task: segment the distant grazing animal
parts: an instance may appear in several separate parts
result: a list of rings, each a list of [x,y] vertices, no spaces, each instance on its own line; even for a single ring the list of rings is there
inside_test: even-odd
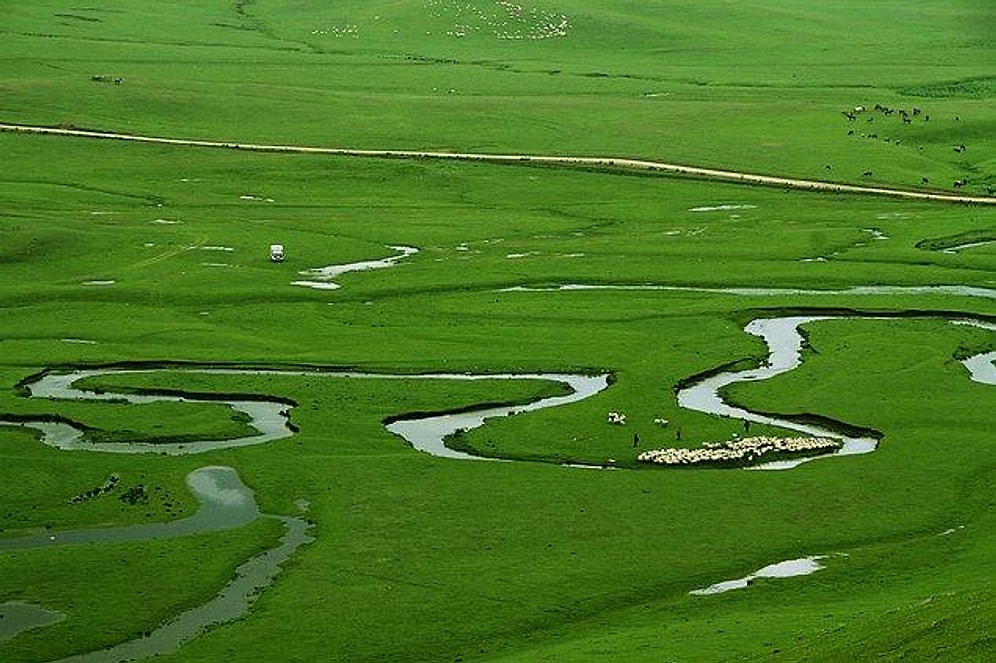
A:
[[[869,177],[873,175],[873,172],[870,170],[866,170],[868,171],[865,171],[861,174],[865,177]]]

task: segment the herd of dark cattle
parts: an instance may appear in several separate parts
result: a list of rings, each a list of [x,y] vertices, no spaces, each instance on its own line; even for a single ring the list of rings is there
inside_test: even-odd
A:
[[[865,123],[874,125],[877,113],[886,118],[896,115],[900,118],[903,124],[913,124],[914,118],[918,118],[924,122],[930,122],[930,115],[925,113],[918,107],[913,107],[909,110],[902,108],[895,109],[881,104],[876,104],[870,109],[863,105],[855,106],[853,109],[842,111],[842,115],[850,122],[856,123],[860,119],[864,119]],[[860,138],[879,139],[878,133],[869,130],[864,132],[857,132]],[[953,147],[953,151],[960,154],[967,150],[966,144],[962,143]],[[953,182],[954,188],[961,188],[967,183],[968,179],[960,179]],[[900,145],[902,140],[885,137],[884,142]],[[866,178],[873,176],[873,171],[867,170],[861,174]],[[848,128],[847,136],[854,136],[857,131],[853,128]],[[923,176],[920,182],[924,185],[930,184],[929,178]],[[924,150],[922,144],[917,150]],[[956,116],[956,121],[960,121],[960,117]],[[827,165],[829,171],[831,166]]]

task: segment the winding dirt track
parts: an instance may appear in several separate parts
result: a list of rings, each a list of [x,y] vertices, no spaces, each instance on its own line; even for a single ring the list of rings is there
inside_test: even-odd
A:
[[[515,155],[399,150],[370,150],[343,148],[237,143],[147,136],[76,129],[0,123],[0,132],[11,132],[68,136],[184,146],[237,149],[260,152],[324,154],[344,156],[388,158],[458,160],[506,163],[533,163],[646,171],[736,182],[753,185],[838,193],[877,195],[922,200],[991,205],[996,204],[996,197],[972,196],[842,184],[691,166],[652,161],[613,157],[596,157],[533,155]]]

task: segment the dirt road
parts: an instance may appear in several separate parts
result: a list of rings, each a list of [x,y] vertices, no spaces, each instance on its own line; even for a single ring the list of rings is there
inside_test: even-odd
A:
[[[838,193],[877,195],[910,199],[991,205],[996,203],[996,197],[973,196],[915,191],[882,187],[852,185],[715,169],[652,161],[613,157],[589,157],[542,155],[496,154],[395,150],[378,150],[223,142],[147,136],[67,128],[47,127],[0,123],[0,132],[10,132],[55,135],[173,145],[233,149],[261,152],[324,154],[344,156],[388,158],[458,160],[506,163],[533,163],[656,172],[763,186]]]

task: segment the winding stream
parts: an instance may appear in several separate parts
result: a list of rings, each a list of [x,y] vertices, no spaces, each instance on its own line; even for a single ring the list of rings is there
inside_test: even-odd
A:
[[[663,291],[726,294],[741,296],[787,296],[810,295],[854,295],[858,296],[881,295],[919,295],[932,294],[961,296],[996,299],[996,289],[972,286],[952,285],[908,286],[854,286],[842,289],[833,290],[789,288],[751,287],[730,287],[718,288],[654,284],[578,284],[574,283],[549,286],[515,286],[502,289],[500,292],[549,292],[599,290],[622,291]]]
[[[40,421],[21,422],[0,417],[0,424],[28,426],[42,431],[42,442],[59,449],[125,453],[189,454],[259,444],[290,437],[294,433],[289,421],[289,404],[275,399],[237,400],[210,400],[196,397],[146,393],[138,394],[96,392],[75,387],[74,382],[102,375],[144,373],[154,369],[82,369],[67,373],[47,373],[25,386],[33,397],[60,399],[105,400],[125,400],[132,403],[169,402],[220,402],[247,415],[258,433],[228,440],[208,440],[167,444],[145,443],[92,443],[85,440],[81,430],[69,424]],[[572,390],[568,395],[538,399],[525,405],[487,406],[458,413],[399,417],[386,424],[386,429],[406,440],[413,448],[435,456],[454,459],[481,459],[474,455],[448,448],[444,441],[448,435],[482,426],[488,419],[566,405],[592,396],[608,388],[608,375],[536,374],[507,374],[477,375],[440,373],[415,375],[385,374],[344,371],[200,368],[165,366],[157,370],[180,370],[192,373],[228,375],[288,375],[359,379],[476,381],[494,379],[544,380],[563,383]],[[832,455],[858,454],[873,451],[877,443],[874,438],[849,436],[828,427],[801,423],[776,416],[757,413],[726,402],[719,392],[734,383],[764,380],[791,371],[801,364],[802,337],[798,326],[842,316],[791,316],[752,320],[744,330],[761,338],[768,347],[768,358],[762,366],[742,371],[724,372],[699,379],[677,392],[678,406],[691,410],[779,427],[817,437],[831,437],[844,441],[843,447]],[[987,384],[996,384],[996,369],[993,365],[994,352],[967,357],[963,362],[972,380]],[[764,469],[788,469],[813,458],[806,458],[759,465]],[[952,322],[996,330],[994,324],[969,318]]]
[[[246,614],[258,594],[273,582],[283,563],[301,546],[314,540],[308,533],[309,524],[300,518],[260,513],[251,490],[245,486],[235,470],[229,467],[210,466],[196,469],[187,476],[188,487],[201,504],[199,510],[191,517],[169,522],[118,527],[83,529],[10,539],[0,539],[0,551],[18,550],[79,544],[139,541],[175,538],[240,528],[259,518],[277,519],[285,526],[285,533],[277,546],[256,555],[235,569],[235,577],[212,599],[172,618],[143,637],[105,649],[61,659],[76,662],[111,663],[173,652],[183,643],[211,626],[230,621]],[[0,618],[8,611],[11,617],[0,622],[0,640],[9,638],[24,630],[48,625],[63,619],[60,614],[32,604],[10,602],[0,605]]]
[[[437,457],[478,461],[479,457],[448,448],[443,441],[453,433],[482,426],[488,419],[565,405],[593,396],[609,387],[608,375],[534,374],[467,375],[455,374],[392,375],[346,371],[199,368],[168,366],[155,369],[82,369],[66,373],[46,373],[25,385],[33,398],[123,400],[133,403],[168,402],[220,402],[248,415],[257,434],[229,440],[209,440],[176,444],[94,444],[83,440],[83,431],[69,424],[40,421],[23,421],[0,417],[0,424],[40,429],[43,442],[60,449],[123,453],[187,454],[263,443],[292,436],[288,403],[275,399],[231,400],[148,393],[99,393],[73,386],[81,379],[99,376],[167,370],[226,375],[295,375],[400,380],[462,380],[515,379],[555,381],[569,386],[570,394],[539,399],[524,405],[488,406],[452,414],[402,417],[386,424],[387,430],[403,438],[414,448]],[[76,544],[161,539],[241,527],[258,518],[280,519],[287,530],[279,546],[256,555],[236,569],[235,579],[209,601],[171,619],[146,636],[108,649],[64,659],[76,662],[110,662],[171,652],[210,626],[244,616],[257,594],[275,579],[282,563],[311,539],[304,519],[259,513],[251,492],[230,467],[203,467],[189,474],[187,484],[202,506],[194,516],[172,522],[50,533],[16,539],[0,539],[0,551]],[[677,392],[678,405],[686,409],[781,427],[815,436],[841,438],[843,447],[832,455],[867,454],[876,448],[875,438],[849,436],[828,427],[806,424],[753,412],[726,402],[719,392],[733,383],[765,380],[800,366],[803,341],[799,326],[843,316],[790,316],[750,321],[744,331],[761,338],[770,352],[764,365],[749,370],[725,372],[700,379]],[[16,625],[0,631],[0,637],[12,637],[22,630],[44,626],[62,617],[43,607],[10,602],[0,605],[0,616],[17,615]],[[819,568],[814,557],[764,568],[747,578],[720,583],[692,593],[709,594],[747,585],[753,577],[773,577],[810,572]],[[996,352],[985,352],[962,360],[972,380],[986,384],[996,384]],[[760,464],[756,469],[787,469],[821,456]],[[996,331],[996,325],[981,320],[961,319],[952,322]],[[794,562],[807,562],[802,570]]]
[[[720,395],[720,391],[731,384],[769,379],[792,370],[800,365],[803,340],[798,326],[830,318],[823,316],[799,316],[767,319],[754,319],[745,328],[746,332],[760,337],[769,348],[769,356],[766,364],[760,367],[736,372],[725,372],[702,379],[677,393],[678,405],[687,409],[769,425],[781,427],[815,437],[828,437],[842,440],[844,446],[827,456],[835,456],[869,453],[877,448],[877,439],[869,437],[853,437],[827,427],[800,423],[776,417],[756,413],[727,403]],[[825,456],[810,456],[755,465],[755,469],[788,469]]]
[[[83,529],[64,532],[49,532],[29,537],[0,539],[0,551],[60,546],[77,544],[140,541],[176,538],[195,534],[239,528],[253,521],[260,516],[251,490],[246,487],[232,467],[209,466],[194,470],[186,478],[187,486],[200,504],[198,511],[192,516],[174,521],[118,527]]]

